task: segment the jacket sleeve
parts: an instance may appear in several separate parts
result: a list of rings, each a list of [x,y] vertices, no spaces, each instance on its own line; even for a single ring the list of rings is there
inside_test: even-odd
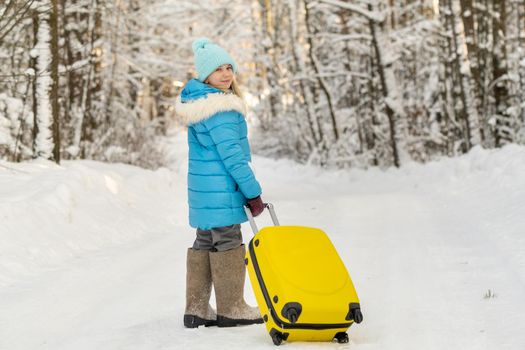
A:
[[[204,124],[217,148],[218,153],[227,170],[238,185],[240,190],[246,198],[250,199],[261,195],[261,187],[248,163],[249,159],[244,153],[240,141],[240,136],[237,112],[230,111],[228,112],[220,112],[205,121]]]

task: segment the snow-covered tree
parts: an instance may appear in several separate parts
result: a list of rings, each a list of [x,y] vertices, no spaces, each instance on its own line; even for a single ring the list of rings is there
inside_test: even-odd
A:
[[[36,60],[36,99],[34,102],[36,105],[34,119],[34,123],[35,135],[33,147],[35,157],[47,159],[51,158],[54,145],[52,141],[51,127],[52,123],[52,114],[49,96],[52,82],[49,70],[51,59],[50,40],[49,17],[49,3],[45,0],[35,2],[36,13],[35,18],[37,29],[36,45],[31,52],[31,56]]]

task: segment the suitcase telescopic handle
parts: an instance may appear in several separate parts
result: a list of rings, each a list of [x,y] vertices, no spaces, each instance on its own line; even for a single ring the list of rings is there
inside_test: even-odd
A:
[[[258,232],[258,229],[253,216],[250,210],[247,206],[243,206],[246,214],[248,218],[254,235]],[[275,212],[273,204],[269,203],[264,203],[264,207],[268,209],[274,225],[278,226],[280,225]]]

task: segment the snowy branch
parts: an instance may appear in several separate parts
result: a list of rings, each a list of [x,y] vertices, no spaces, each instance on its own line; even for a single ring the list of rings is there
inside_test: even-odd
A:
[[[359,6],[353,5],[352,4],[337,0],[317,0],[320,2],[326,3],[332,5],[342,8],[347,9],[353,12],[361,15],[365,17],[369,20],[379,23],[383,22],[385,18],[384,14],[364,9]]]

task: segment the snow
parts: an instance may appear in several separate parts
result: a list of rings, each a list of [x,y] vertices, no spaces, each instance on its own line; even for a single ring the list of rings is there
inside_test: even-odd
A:
[[[11,134],[12,130],[17,128],[19,124],[18,119],[20,115],[24,113],[24,108],[22,100],[15,98],[11,97],[4,93],[0,93],[0,146],[6,145],[9,148],[14,148],[15,142]]]
[[[350,327],[350,344],[329,344],[285,343],[286,349],[522,349],[525,342],[523,327],[525,323],[525,218],[522,213],[525,202],[525,147],[510,145],[498,150],[486,150],[476,146],[468,155],[425,164],[407,163],[401,169],[335,171],[300,165],[287,160],[273,160],[255,156],[254,165],[263,187],[263,198],[274,204],[281,224],[297,224],[322,228],[327,232],[339,251],[351,274],[361,301],[364,323]],[[169,140],[172,162],[170,168],[151,171],[120,164],[106,164],[89,161],[71,161],[58,165],[42,159],[19,164],[0,161],[0,349],[109,349],[274,349],[263,325],[223,329],[213,328],[183,329],[186,248],[193,242],[194,232],[187,224],[185,132],[177,131]],[[248,280],[245,294],[249,303],[255,304]],[[259,227],[270,224],[269,214],[257,220]],[[246,242],[250,237],[250,227],[245,223],[243,230]]]

